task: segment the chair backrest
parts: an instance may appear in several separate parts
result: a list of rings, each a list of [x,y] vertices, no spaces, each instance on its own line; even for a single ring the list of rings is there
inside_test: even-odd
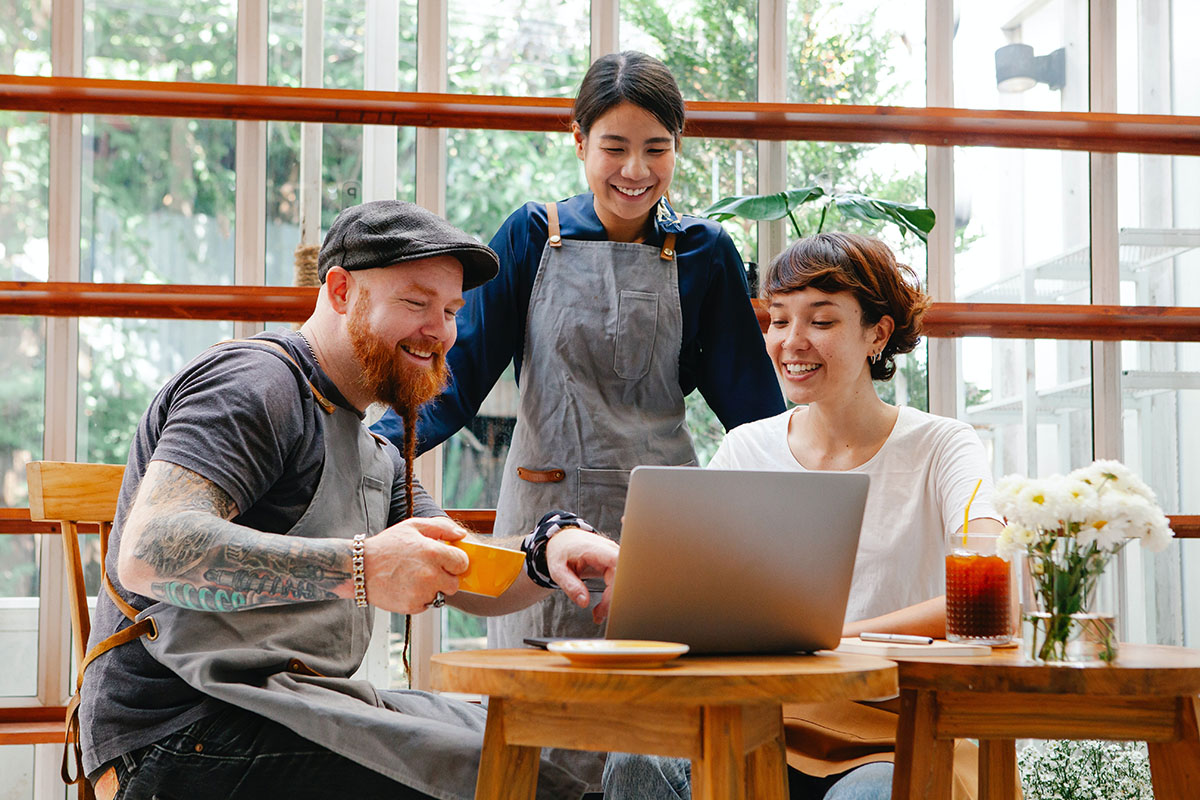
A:
[[[72,623],[72,630],[77,668],[81,668],[90,632],[90,615],[88,609],[78,528],[79,523],[95,523],[99,525],[101,552],[101,568],[103,572],[109,537],[125,468],[118,465],[41,461],[26,464],[31,519],[35,521],[52,521],[60,524],[64,548]]]

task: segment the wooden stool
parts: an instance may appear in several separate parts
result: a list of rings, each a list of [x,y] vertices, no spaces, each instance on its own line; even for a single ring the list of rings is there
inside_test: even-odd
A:
[[[895,664],[875,657],[850,655],[685,657],[651,669],[610,669],[571,666],[562,656],[538,650],[481,650],[437,654],[432,659],[433,689],[489,695],[488,718],[475,797],[479,800],[526,800],[534,798],[541,746],[640,753],[692,759],[693,798],[708,800],[724,799],[787,800],[786,771],[781,708],[783,703],[884,698],[895,694]]]
[[[1020,649],[996,649],[991,655],[975,658],[897,658],[901,704],[892,800],[949,800],[951,777],[951,754],[954,738],[980,738],[979,800],[1007,800],[1016,796],[1016,738],[1147,740],[1156,800],[1180,800],[1195,797],[1200,781],[1200,738],[1197,725],[1200,688],[1200,650],[1154,645],[1121,644],[1117,662],[1110,666],[1081,667],[1049,666],[1026,663]]]

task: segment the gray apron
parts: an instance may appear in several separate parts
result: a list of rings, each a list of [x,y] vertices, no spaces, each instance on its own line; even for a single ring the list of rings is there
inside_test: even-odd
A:
[[[525,535],[549,509],[564,509],[578,514],[604,533],[619,539],[629,471],[636,465],[694,465],[695,455],[685,424],[685,409],[678,368],[682,339],[682,320],[673,234],[668,234],[662,248],[641,244],[561,239],[555,203],[548,203],[549,240],[543,251],[528,305],[519,412],[497,502],[495,532],[501,535]],[[590,610],[578,608],[564,593],[556,592],[527,609],[488,621],[490,647],[520,647],[525,636],[601,637],[604,628],[593,623]],[[599,600],[603,584],[592,586],[592,606]]]
[[[141,639],[150,654],[198,691],[280,723],[309,740],[417,790],[444,800],[473,799],[486,715],[484,708],[418,691],[377,691],[369,682],[350,679],[364,657],[371,633],[373,608],[358,608],[353,600],[332,600],[224,613],[199,612],[159,602],[140,613],[137,618],[154,617],[159,633],[155,639]],[[287,536],[352,538],[357,532],[377,533],[387,526],[394,465],[383,446],[351,411],[322,402],[327,411],[324,420],[325,461],[318,489],[306,511]],[[544,759],[540,766],[538,798],[577,798],[586,784]]]

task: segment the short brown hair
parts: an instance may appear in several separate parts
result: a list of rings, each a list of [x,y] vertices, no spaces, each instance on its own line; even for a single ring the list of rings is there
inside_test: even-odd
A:
[[[894,355],[914,351],[921,335],[923,316],[930,303],[928,296],[920,289],[916,273],[908,266],[897,262],[890,248],[878,239],[847,233],[821,233],[797,241],[772,261],[762,276],[760,296],[768,300],[775,295],[800,291],[810,287],[826,293],[849,292],[856,298],[862,311],[864,327],[873,325],[886,315],[893,319],[895,327],[878,360],[870,365],[872,380],[891,380],[895,372]]]

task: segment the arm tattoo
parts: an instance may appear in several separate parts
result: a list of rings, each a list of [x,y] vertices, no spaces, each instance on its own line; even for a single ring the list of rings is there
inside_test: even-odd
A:
[[[134,556],[151,566],[160,579],[151,583],[151,595],[165,602],[194,610],[224,612],[289,603],[337,599],[336,589],[351,580],[351,547],[330,540],[297,538],[254,530],[228,521],[237,514],[237,506],[223,490],[193,472],[177,466],[154,462],[162,466],[150,484],[143,484],[136,502],[145,518]]]

